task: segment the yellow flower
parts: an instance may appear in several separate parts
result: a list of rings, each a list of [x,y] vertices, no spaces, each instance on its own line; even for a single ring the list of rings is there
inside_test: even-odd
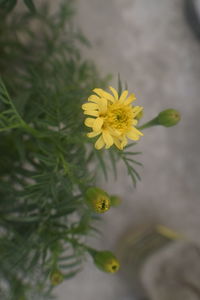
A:
[[[99,88],[96,88],[93,90],[96,94],[91,95],[88,99],[89,103],[82,104],[82,109],[84,110],[84,114],[91,116],[85,119],[85,126],[92,128],[92,131],[86,135],[91,138],[97,136],[99,136],[95,144],[95,148],[99,150],[105,146],[106,149],[110,148],[113,144],[121,150],[127,145],[127,138],[137,141],[144,134],[134,127],[138,124],[138,120],[136,118],[139,113],[144,109],[140,106],[132,106],[131,104],[136,98],[134,94],[130,94],[128,97],[128,91],[126,90],[119,96],[117,92],[113,87],[109,87],[112,93],[111,94]]]

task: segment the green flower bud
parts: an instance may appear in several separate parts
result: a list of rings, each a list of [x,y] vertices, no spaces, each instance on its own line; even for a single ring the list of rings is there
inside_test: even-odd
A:
[[[87,191],[86,192],[86,201],[88,205],[91,209],[97,213],[103,213],[107,211],[110,207],[110,199],[107,193],[104,191],[98,188],[94,187],[90,188],[89,187]]]
[[[111,195],[110,198],[111,206],[117,207],[121,204],[122,200],[116,195]]]
[[[105,272],[112,273],[114,273],[118,271],[120,266],[119,262],[112,252],[108,251],[96,251],[96,252],[93,256],[94,262],[99,269]]]
[[[50,276],[50,280],[52,285],[55,286],[61,283],[62,282],[63,282],[64,277],[62,273],[58,270],[54,270],[51,274]]]
[[[162,111],[158,116],[158,124],[166,127],[170,127],[175,125],[180,121],[181,117],[179,112],[173,109],[169,109]]]

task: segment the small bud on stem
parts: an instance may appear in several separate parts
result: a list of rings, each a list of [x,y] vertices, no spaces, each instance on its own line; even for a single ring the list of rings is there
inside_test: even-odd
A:
[[[88,249],[89,254],[90,253],[93,258],[94,262],[99,269],[105,272],[112,273],[114,273],[118,271],[120,267],[119,261],[117,259],[114,254],[110,251],[104,250],[106,251],[98,251],[94,249]]]
[[[180,120],[181,118],[180,114],[177,110],[171,109],[167,109],[159,113],[159,115],[153,119],[143,125],[137,128],[141,130],[142,129],[149,128],[153,126],[159,125],[167,127],[175,126]]]

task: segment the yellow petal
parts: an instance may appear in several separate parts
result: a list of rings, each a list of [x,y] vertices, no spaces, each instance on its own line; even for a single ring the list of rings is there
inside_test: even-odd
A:
[[[83,112],[85,113],[83,114],[97,117],[99,116],[99,112],[98,111],[88,110]]]
[[[97,104],[93,103],[86,103],[82,105],[82,109],[85,110],[95,110],[99,108],[99,106]]]
[[[93,124],[93,126],[92,126],[94,131],[100,131],[103,124],[103,118],[99,118],[101,117],[97,118],[96,118]]]
[[[128,91],[126,90],[124,91],[123,92],[120,97],[119,100],[120,103],[123,103],[126,98],[128,94]]]
[[[114,142],[112,137],[108,131],[104,130],[102,134],[105,144],[106,144],[106,148],[110,148],[113,144],[113,142]]]
[[[114,143],[119,150],[120,150],[124,149],[122,148],[120,140],[118,138],[114,138]]]
[[[127,137],[133,140],[139,140],[140,136],[144,135],[140,132],[140,131],[135,128],[132,128],[127,134],[126,133]]]
[[[97,95],[91,95],[90,97],[89,95],[88,101],[89,101],[93,102],[98,103],[100,99]]]
[[[140,131],[134,127],[132,127],[131,131],[141,136],[145,135]]]
[[[95,88],[93,91],[98,95],[101,97],[102,97],[111,101],[114,102],[114,97],[110,94],[102,89],[98,88]]]
[[[133,110],[133,117],[134,117],[140,112],[143,110],[143,107],[139,106],[135,106],[135,108],[134,106],[132,112]]]
[[[132,133],[128,133],[127,136],[128,138],[133,140],[136,141],[140,139],[141,138],[137,135]]]
[[[126,137],[124,136],[123,136],[121,141],[121,145],[122,149],[126,146],[128,142]]]
[[[102,97],[102,92],[104,91],[100,88],[96,88],[92,90],[94,91],[92,92],[95,92],[98,96]]]
[[[103,114],[107,111],[107,100],[103,98],[102,97],[98,104],[99,108],[99,112]]]
[[[94,137],[100,134],[101,132],[102,131],[96,132],[92,131],[92,132],[87,133],[87,136],[90,138]]]
[[[136,100],[136,98],[134,94],[130,94],[129,96],[124,102],[125,105],[129,105],[131,103]]]
[[[98,139],[95,144],[95,148],[98,150],[99,150],[104,147],[105,144],[103,139],[102,134]]]
[[[95,120],[94,118],[86,118],[84,124],[88,127],[92,127]]]
[[[138,124],[138,120],[134,119],[132,121],[132,125],[135,126]]]
[[[112,92],[114,96],[115,100],[118,100],[118,93],[115,88],[114,88],[110,86],[109,88]]]
[[[122,133],[118,130],[110,127],[108,127],[108,129],[111,135],[115,137],[119,137],[121,134]]]

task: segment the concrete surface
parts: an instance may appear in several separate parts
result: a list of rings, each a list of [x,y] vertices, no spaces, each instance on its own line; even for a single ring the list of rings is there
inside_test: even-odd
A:
[[[195,39],[184,18],[182,0],[108,0],[77,0],[77,6],[78,12],[77,21],[94,47],[84,51],[85,56],[95,61],[102,74],[113,73],[113,86],[117,87],[117,75],[119,71],[122,80],[127,82],[130,91],[136,93],[138,105],[144,106],[145,112],[144,121],[148,120],[164,109],[174,107],[182,113],[182,122],[176,127],[166,129],[159,127],[145,130],[145,135],[136,147],[144,152],[139,160],[145,165],[140,171],[142,179],[135,190],[123,166],[120,169],[118,180],[116,182],[111,175],[108,184],[101,179],[101,185],[111,193],[117,193],[123,200],[121,207],[113,209],[106,213],[101,224],[103,235],[92,242],[101,249],[109,248],[114,250],[120,238],[127,229],[137,224],[152,222],[158,222],[166,225],[182,233],[190,240],[199,243],[200,217],[200,166],[199,162],[200,146],[199,134],[200,128],[199,116],[200,110],[200,44]],[[129,300],[134,299],[133,295],[125,284],[121,275],[109,275],[99,272],[89,260],[82,272],[75,278],[64,283],[57,289],[58,300]]]
[[[181,241],[182,242],[177,242],[159,252],[159,255],[153,255],[144,266],[143,270],[143,282],[148,292],[150,299],[157,300],[200,300],[200,288],[199,284],[200,272],[200,252],[198,247],[194,244]]]

